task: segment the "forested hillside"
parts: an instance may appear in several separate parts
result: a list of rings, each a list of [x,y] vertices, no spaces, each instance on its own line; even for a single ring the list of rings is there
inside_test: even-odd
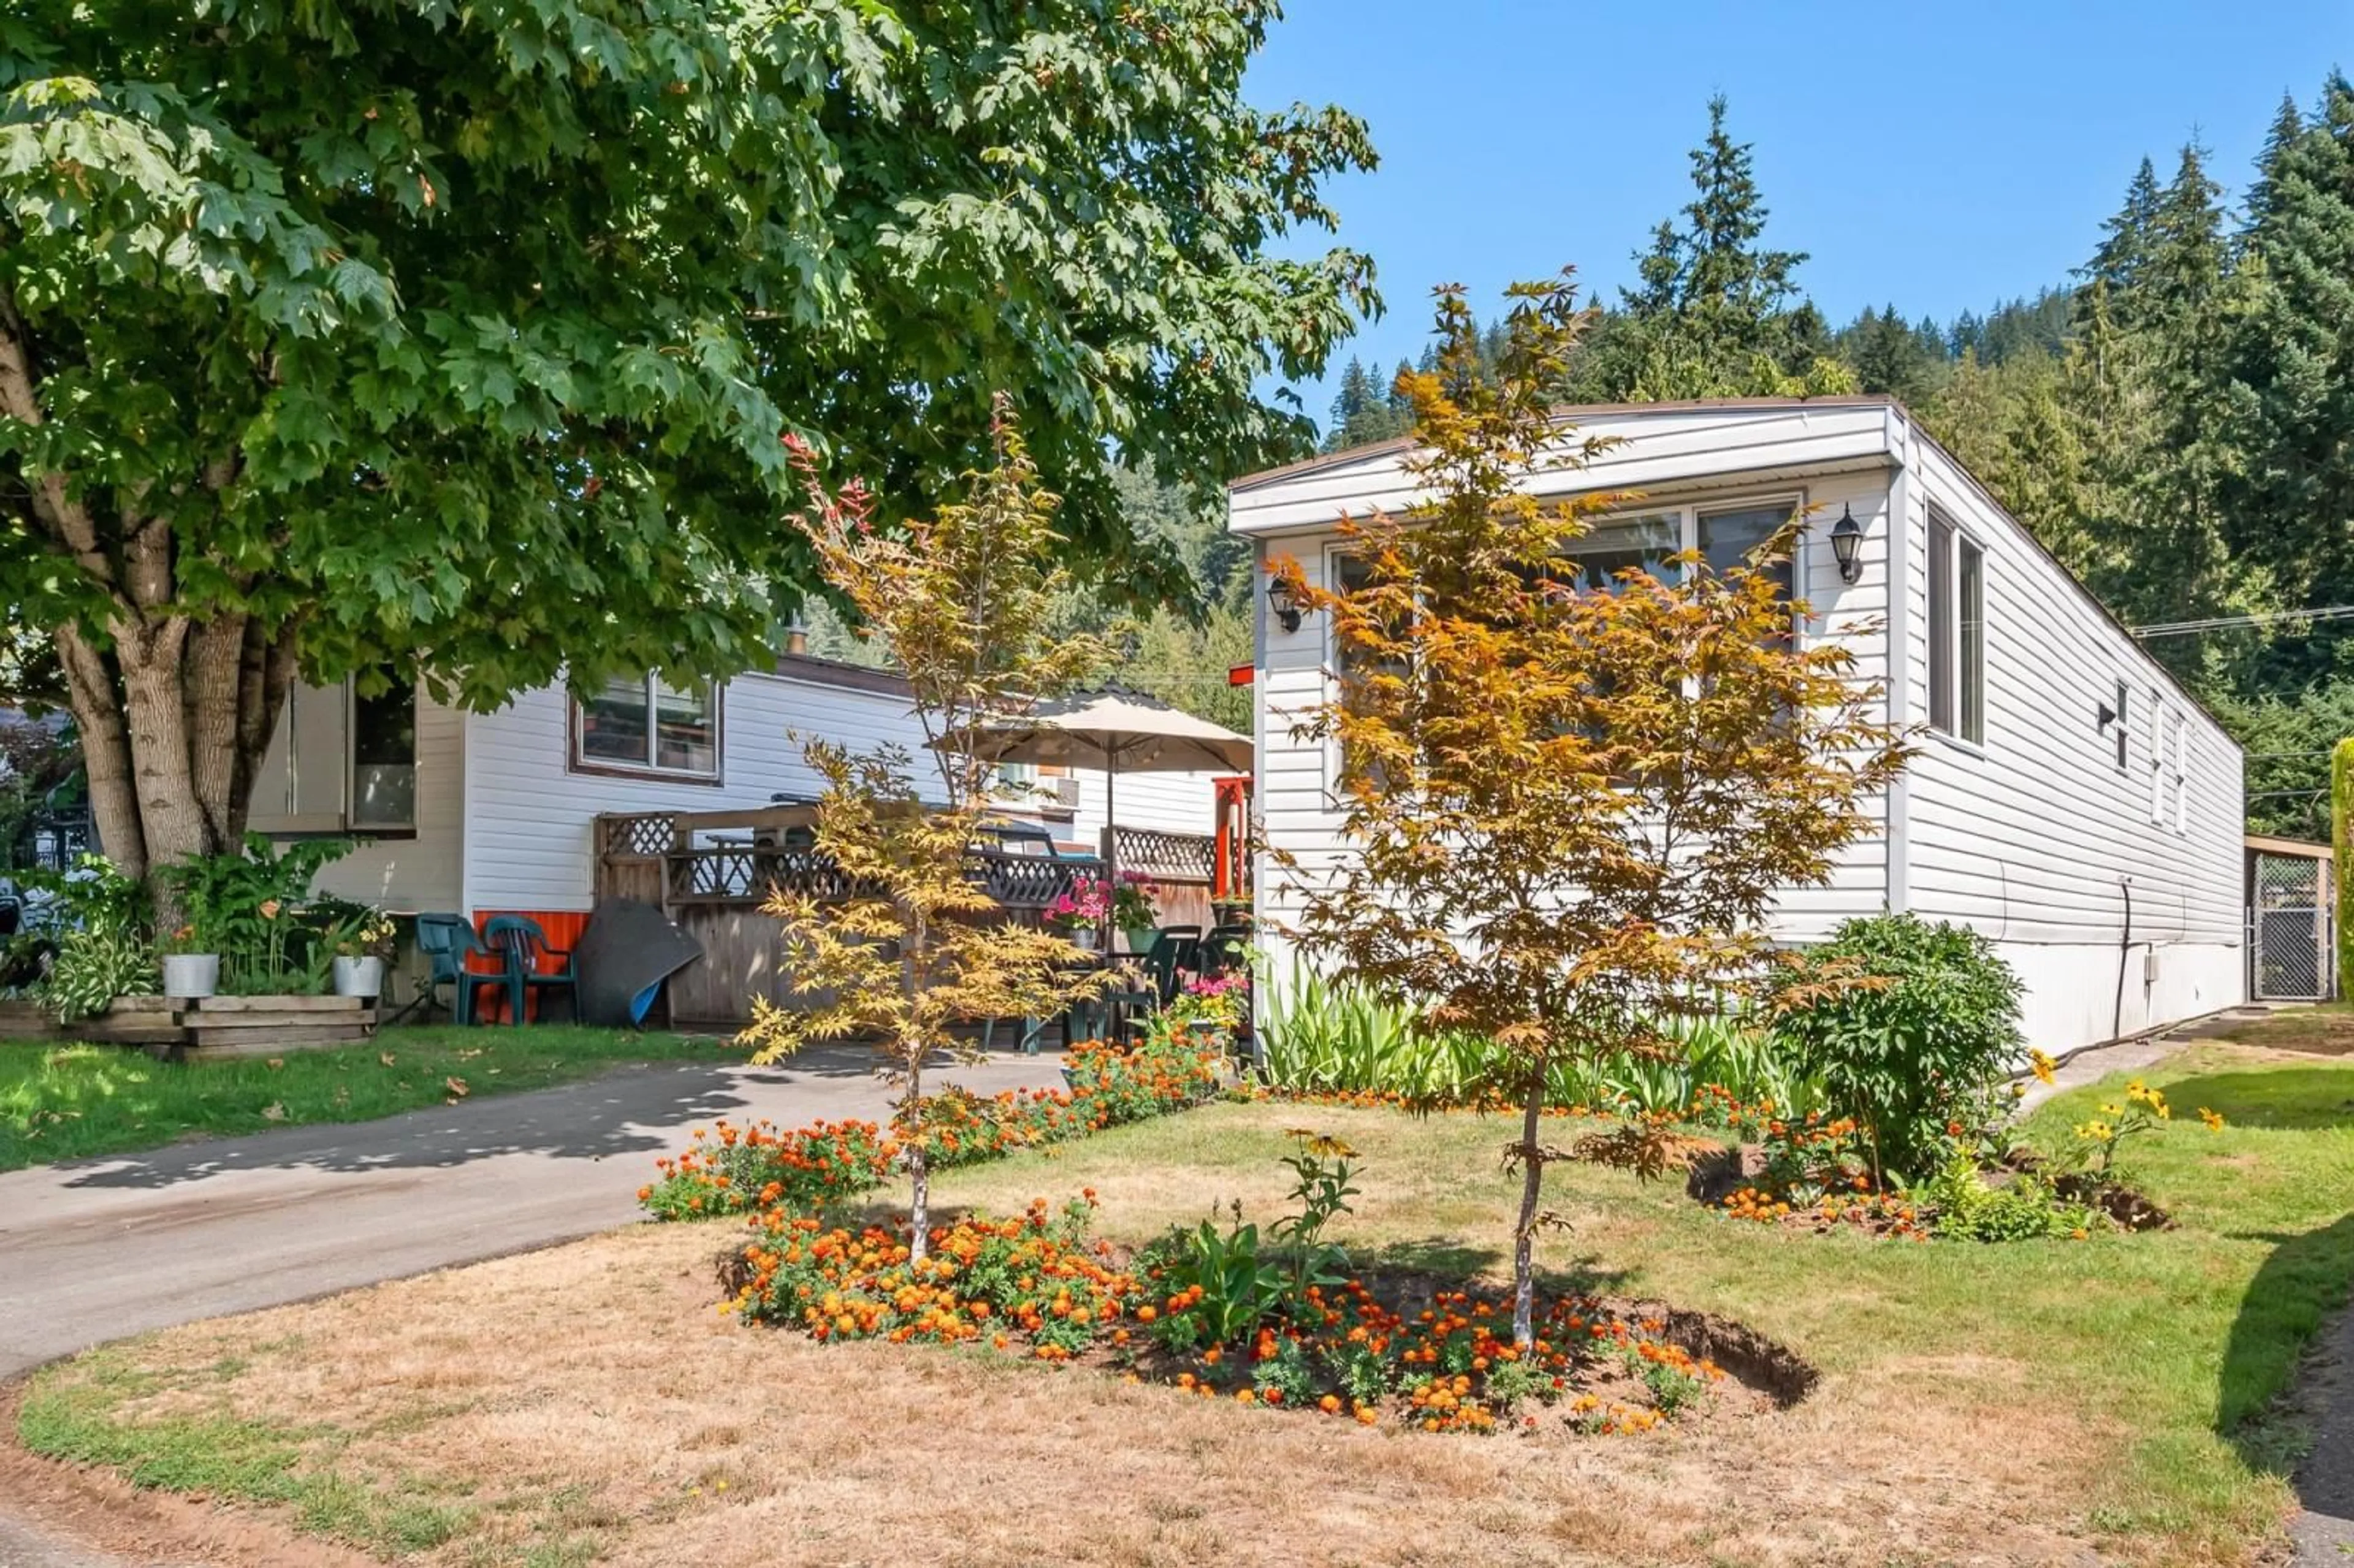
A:
[[[2249,185],[2229,194],[2196,144],[2181,148],[2167,175],[2147,159],[2073,278],[1946,323],[1888,304],[1833,328],[1797,283],[1805,254],[1771,249],[1748,147],[1731,139],[1723,100],[1711,104],[1708,138],[1691,153],[1692,201],[1658,227],[1638,260],[1638,284],[1598,306],[1562,393],[1575,403],[1855,391],[1894,393],[2168,663],[2196,688],[2247,747],[2250,826],[2264,831],[2327,837],[2327,747],[2354,727],[2354,85],[2333,71],[2310,106],[2282,102]],[[1343,371],[1325,442],[1334,450],[1401,434],[1408,422],[1384,376],[1352,360]]]

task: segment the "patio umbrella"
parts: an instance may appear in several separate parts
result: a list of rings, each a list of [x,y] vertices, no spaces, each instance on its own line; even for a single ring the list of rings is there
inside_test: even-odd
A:
[[[1042,703],[1023,714],[1006,715],[974,727],[975,753],[983,760],[1100,768],[1107,774],[1106,825],[1115,826],[1116,782],[1119,773],[1211,771],[1246,773],[1253,768],[1253,740],[1147,696],[1116,689]],[[938,750],[963,750],[967,738],[962,731],[932,743]],[[1116,855],[1107,853],[1106,878],[1117,878]],[[1108,835],[1108,850],[1116,845],[1116,835]]]

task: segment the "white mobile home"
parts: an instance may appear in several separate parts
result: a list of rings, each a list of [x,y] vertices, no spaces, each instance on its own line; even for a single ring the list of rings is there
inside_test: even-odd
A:
[[[1539,472],[1530,486],[1539,495],[1628,492],[1640,496],[1587,539],[1610,570],[1686,548],[1733,560],[1795,513],[1806,519],[1793,584],[1811,609],[1797,634],[1851,642],[1862,678],[1886,683],[1885,718],[1920,735],[1921,754],[1875,807],[1881,832],[1843,855],[1829,886],[1790,890],[1780,899],[1775,934],[1794,944],[1819,938],[1840,920],[1889,908],[1969,925],[1989,937],[2024,980],[2031,1041],[2056,1052],[2228,1007],[2244,997],[2241,752],[2211,717],[1898,403],[1881,397],[1732,400],[1564,409],[1579,435],[1617,440],[1596,462]],[[1257,889],[1263,916],[1279,926],[1301,895],[1263,851],[1290,851],[1307,874],[1347,853],[1331,790],[1337,757],[1290,731],[1331,690],[1330,630],[1316,617],[1288,632],[1261,606],[1257,647],[1257,793],[1265,825]],[[1313,581],[1333,581],[1348,556],[1334,525],[1344,516],[1413,509],[1403,441],[1330,455],[1238,482],[1231,491],[1231,529],[1256,541],[1262,561],[1289,556]],[[1864,530],[1852,580],[1843,580],[1829,536],[1848,514]]]
[[[860,751],[896,743],[920,759],[922,739],[903,682],[889,673],[789,653],[769,669],[674,688],[657,677],[618,679],[584,701],[557,685],[526,692],[493,713],[472,714],[437,703],[421,691],[366,700],[345,687],[297,687],[277,730],[256,790],[250,827],[271,835],[354,834],[370,841],[321,874],[320,888],[399,912],[521,913],[541,917],[552,933],[573,930],[595,902],[595,821],[601,815],[718,811],[769,805],[777,796],[811,797],[821,785],[801,753],[808,739],[830,739]],[[1214,814],[1208,774],[1138,774],[1120,779],[1117,805],[1121,826],[1208,836]],[[1035,819],[1057,839],[1080,847],[1097,844],[1104,826],[1105,779],[1080,771],[1037,782],[1052,798],[1009,797],[1006,815]]]

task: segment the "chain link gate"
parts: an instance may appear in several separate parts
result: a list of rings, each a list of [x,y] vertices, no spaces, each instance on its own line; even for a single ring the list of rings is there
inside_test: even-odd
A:
[[[2325,1000],[2331,991],[2331,919],[2323,872],[2326,862],[2313,858],[2273,854],[2259,851],[2253,855],[2253,904],[2250,913],[2253,995],[2260,1000]]]

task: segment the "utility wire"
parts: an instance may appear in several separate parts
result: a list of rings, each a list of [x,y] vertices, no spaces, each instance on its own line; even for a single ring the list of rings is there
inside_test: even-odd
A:
[[[2217,617],[2152,625],[2130,630],[2134,638],[2144,640],[2198,634],[2207,631],[2256,627],[2283,622],[2308,622],[2354,618],[2354,604]]]

